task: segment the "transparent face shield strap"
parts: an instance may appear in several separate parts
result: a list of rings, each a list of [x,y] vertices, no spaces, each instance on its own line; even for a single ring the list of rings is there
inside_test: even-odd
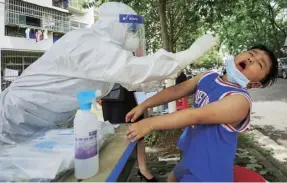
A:
[[[146,50],[145,43],[146,45],[145,36],[144,27],[143,25],[139,32],[138,33],[140,37],[139,47],[135,52],[135,56],[141,57],[139,56],[145,56],[146,54]]]
[[[119,17],[119,22],[121,23],[125,23],[129,24],[128,29],[130,31],[134,31],[136,32],[138,37],[139,37],[139,44],[138,48],[135,52],[135,56],[144,56],[145,54],[145,39],[144,24],[144,20],[143,16],[131,14],[120,14]]]

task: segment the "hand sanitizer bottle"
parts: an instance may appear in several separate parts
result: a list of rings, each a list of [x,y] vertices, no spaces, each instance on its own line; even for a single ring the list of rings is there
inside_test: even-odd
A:
[[[92,103],[96,98],[96,91],[84,91],[79,93],[78,93],[77,97],[80,104],[80,109],[77,113],[74,120],[75,145],[75,177],[78,179],[85,179],[94,176],[98,173],[99,169],[99,148],[98,135],[101,124],[97,119],[96,115],[91,112],[91,107]],[[100,96],[100,91],[97,91],[97,95]]]

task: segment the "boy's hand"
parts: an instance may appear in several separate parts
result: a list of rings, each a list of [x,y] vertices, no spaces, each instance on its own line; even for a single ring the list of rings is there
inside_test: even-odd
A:
[[[146,118],[148,119],[142,120],[141,121],[131,124],[131,125],[128,130],[127,136],[127,140],[133,142],[137,141],[148,134],[152,131],[152,128],[150,124],[149,126],[149,119],[151,118]]]
[[[102,100],[98,100],[96,101],[101,107],[102,105]]]
[[[145,109],[142,105],[138,105],[138,106],[132,109],[126,116],[126,122],[135,122],[138,118],[140,116],[144,113]]]

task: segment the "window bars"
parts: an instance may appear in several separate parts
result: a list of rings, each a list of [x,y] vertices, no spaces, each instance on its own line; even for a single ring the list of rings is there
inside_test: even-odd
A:
[[[23,71],[34,62],[43,55],[43,52],[31,52],[19,51],[1,50],[1,82],[2,86],[1,89],[3,90],[9,86],[18,76],[20,76]]]
[[[59,11],[49,8],[44,7],[30,3],[24,2],[20,0],[6,0],[5,3],[5,24],[8,25],[16,25],[22,27],[31,27],[50,30],[51,31],[60,32],[64,33],[69,32],[70,28],[70,18],[68,13],[63,12]]]

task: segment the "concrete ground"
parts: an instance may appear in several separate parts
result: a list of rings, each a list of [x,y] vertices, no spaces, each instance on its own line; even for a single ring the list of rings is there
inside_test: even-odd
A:
[[[251,120],[251,125],[255,128],[260,132],[256,132],[257,139],[259,140],[262,145],[266,146],[275,150],[277,159],[281,161],[286,161],[287,157],[287,95],[287,80],[282,79],[278,79],[277,83],[270,87],[262,89],[255,89],[249,90],[253,100],[253,104]],[[276,143],[269,140],[273,139]]]

